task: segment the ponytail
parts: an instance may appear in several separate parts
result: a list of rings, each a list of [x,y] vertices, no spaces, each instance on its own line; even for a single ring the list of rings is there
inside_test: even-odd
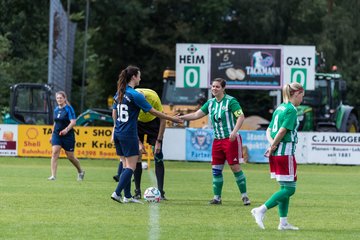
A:
[[[124,95],[125,94],[126,84],[127,86],[126,77],[126,73],[125,71],[127,70],[122,70],[119,76],[119,79],[117,83],[118,103],[121,103]]]
[[[290,99],[293,95],[296,92],[300,91],[304,91],[304,90],[301,84],[296,82],[294,82],[290,84],[285,84],[282,91],[283,98],[283,102],[286,103],[288,103]]]
[[[137,75],[139,72],[140,71],[138,67],[132,66],[128,66],[127,68],[121,71],[117,84],[118,102],[119,103],[121,104],[122,101],[124,96],[127,84],[131,81],[132,77],[133,76],[137,76]]]

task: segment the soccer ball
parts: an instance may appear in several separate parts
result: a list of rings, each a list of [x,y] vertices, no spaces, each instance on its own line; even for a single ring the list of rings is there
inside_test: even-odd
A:
[[[142,162],[142,169],[148,169],[148,164],[146,162]]]
[[[160,192],[157,188],[153,187],[150,187],[146,189],[144,193],[144,198],[147,202],[154,203],[160,202],[161,197],[161,193]]]

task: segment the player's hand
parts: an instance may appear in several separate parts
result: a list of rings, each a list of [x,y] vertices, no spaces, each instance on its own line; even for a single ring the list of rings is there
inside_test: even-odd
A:
[[[181,118],[179,115],[176,115],[172,117],[172,121],[176,123],[182,123],[185,121],[182,119]]]
[[[269,157],[276,151],[277,147],[278,146],[273,145],[269,147],[264,154],[265,157]]]
[[[270,153],[269,149],[267,149],[264,154],[264,157],[269,158],[270,157]]]
[[[154,151],[157,155],[159,153],[161,149],[161,145],[163,145],[159,142],[157,140],[154,147]]]
[[[59,135],[62,136],[66,135],[68,132],[66,127],[65,129],[64,129],[61,131],[60,131]]]
[[[229,138],[230,142],[232,142],[236,139],[237,135],[237,133],[231,132]]]
[[[147,153],[144,145],[140,140],[139,143],[139,152],[142,154],[146,154]]]

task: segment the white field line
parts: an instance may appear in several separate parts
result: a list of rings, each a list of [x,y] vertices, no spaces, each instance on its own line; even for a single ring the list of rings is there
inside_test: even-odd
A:
[[[150,203],[149,206],[149,215],[148,228],[149,230],[148,235],[149,233],[148,238],[150,240],[156,240],[160,238],[160,233],[159,214],[159,204],[157,203]],[[152,185],[153,186],[157,186],[157,183],[155,175],[153,169],[148,169],[147,171],[149,175]]]

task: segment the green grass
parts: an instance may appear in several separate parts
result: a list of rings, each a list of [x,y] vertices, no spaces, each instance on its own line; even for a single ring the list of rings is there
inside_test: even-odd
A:
[[[85,180],[77,183],[75,169],[67,160],[61,159],[59,163],[57,181],[47,181],[50,171],[50,160],[37,158],[14,158],[0,157],[0,239],[292,239],[360,239],[360,166],[340,166],[300,165],[298,171],[299,180],[297,190],[290,204],[289,221],[295,225],[300,227],[300,231],[288,232],[277,231],[278,219],[276,207],[267,212],[265,221],[266,231],[259,230],[250,213],[251,208],[262,204],[278,187],[276,182],[269,179],[268,166],[264,164],[248,164],[243,166],[247,178],[248,190],[253,205],[249,207],[243,206],[232,174],[227,165],[224,174],[223,204],[219,206],[211,206],[206,203],[212,198],[210,163],[200,163],[165,161],[166,173],[165,190],[169,201],[164,201],[159,204],[120,204],[111,200],[110,196],[116,185],[112,178],[117,168],[117,161],[105,160],[80,160],[86,172]],[[156,182],[153,169],[143,172],[142,190]]]

